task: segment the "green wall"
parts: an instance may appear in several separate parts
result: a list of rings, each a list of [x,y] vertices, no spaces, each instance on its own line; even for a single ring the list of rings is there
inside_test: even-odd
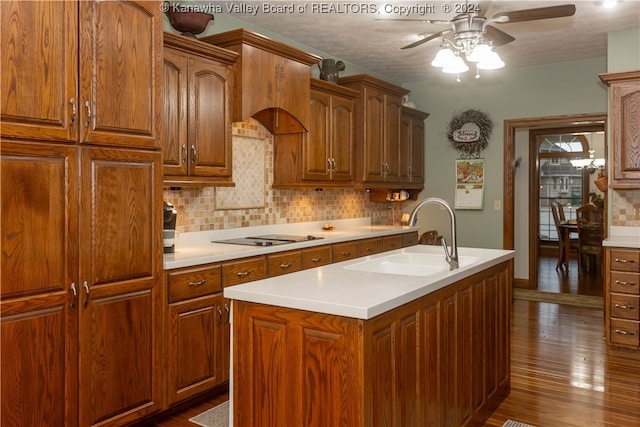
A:
[[[517,69],[502,68],[475,80],[470,72],[460,77],[462,82],[458,84],[452,76],[440,75],[432,81],[413,83],[405,85],[411,92],[410,98],[418,108],[431,114],[426,121],[425,153],[426,161],[425,189],[419,198],[437,196],[453,203],[455,184],[455,161],[459,156],[446,137],[446,129],[449,122],[456,113],[472,108],[486,112],[494,122],[493,132],[487,148],[480,154],[485,160],[485,181],[484,208],[480,210],[457,210],[458,228],[458,242],[460,246],[502,248],[503,228],[503,121],[507,119],[527,118],[586,113],[598,113],[607,111],[607,90],[598,78],[598,74],[606,71],[606,57]],[[428,211],[418,217],[421,231],[434,228],[444,233],[449,229],[448,218],[441,213]],[[498,201],[501,210],[494,210],[494,201]]]

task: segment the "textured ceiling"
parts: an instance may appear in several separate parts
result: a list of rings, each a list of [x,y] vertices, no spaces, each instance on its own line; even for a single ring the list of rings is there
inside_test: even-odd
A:
[[[381,21],[385,18],[452,19],[457,13],[442,13],[443,9],[465,6],[465,2],[415,1],[360,2],[308,1],[277,1],[243,2],[257,6],[259,11],[254,15],[243,13],[229,13],[237,18],[266,29],[328,54],[334,58],[348,61],[397,82],[408,82],[432,79],[442,72],[428,65],[440,46],[439,38],[412,49],[400,50],[404,46],[418,40],[421,35],[428,35],[446,29],[448,25],[438,25],[415,22]],[[598,1],[491,1],[469,2],[480,6],[481,15],[490,17],[499,12],[568,4],[576,4],[575,16],[519,23],[492,24],[512,36],[517,40],[495,49],[507,64],[506,69],[606,56],[607,33],[640,27],[640,0],[624,0],[614,9],[603,9]],[[427,13],[421,14],[419,9],[414,9],[414,13],[402,15],[380,13],[387,6],[421,6]],[[274,6],[285,6],[293,4],[293,9],[275,13],[264,13],[264,3]],[[367,12],[367,5],[374,5],[377,13]],[[306,3],[307,13],[301,13],[298,8]]]

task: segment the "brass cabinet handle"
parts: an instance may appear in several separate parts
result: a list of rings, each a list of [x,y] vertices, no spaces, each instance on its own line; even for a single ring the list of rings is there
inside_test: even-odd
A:
[[[319,258],[315,257],[311,259],[312,264],[313,263],[317,263],[323,260],[321,259],[323,258]]]
[[[335,172],[336,172],[337,168],[337,164],[335,158],[331,158],[330,161],[331,159],[332,166],[332,170],[330,171]]]
[[[330,172],[334,169],[332,169],[332,165],[331,158],[327,158],[327,172]]]
[[[619,280],[616,280],[615,283],[616,285],[629,286],[634,286],[635,284],[636,283],[632,281],[628,282]]]
[[[615,329],[615,333],[621,335],[625,335],[633,336],[635,335],[634,332],[621,330],[617,329]]]
[[[182,152],[183,156],[182,159],[182,163],[186,163],[187,159],[187,148],[186,144],[183,144],[182,147]]]
[[[230,308],[228,304],[226,303],[225,302],[224,306],[227,313],[226,322],[228,325],[230,322]]]
[[[70,307],[72,309],[74,309],[76,305],[77,300],[77,296],[78,296],[75,284],[76,283],[72,283],[70,287],[70,290],[72,294],[72,301]]]
[[[633,263],[636,261],[632,260],[618,258],[615,258],[615,262],[624,263]]]
[[[249,270],[243,271],[241,271],[237,273],[237,277],[243,278],[246,277],[252,273],[252,271],[250,268]]]
[[[192,145],[191,147],[192,155],[191,162],[192,164],[196,164],[197,151],[196,150],[195,145]]]
[[[218,324],[219,326],[222,322],[222,310],[220,306],[218,305],[216,308],[219,315],[218,322]]]
[[[193,287],[198,287],[203,285],[206,283],[206,279],[204,279],[194,282],[190,282],[189,281],[188,286]]]
[[[69,126],[74,126],[76,118],[77,112],[75,100],[74,98],[71,98],[69,102],[69,103],[72,107],[72,112],[69,124],[71,125]]]
[[[347,251],[342,252],[342,255],[345,256],[350,256],[351,254],[351,252]]]
[[[86,295],[85,300],[83,304],[84,308],[87,308],[89,300],[90,294],[89,286],[87,281],[85,281],[83,282],[83,286]]]
[[[85,128],[87,128],[89,127],[92,116],[91,107],[89,101],[85,101],[85,106],[87,110],[87,119],[84,124]]]
[[[615,308],[624,309],[634,310],[636,308],[632,305],[625,305],[616,303],[614,306]]]
[[[375,249],[371,247],[368,247],[367,246],[366,251],[370,253],[374,251]]]
[[[286,269],[291,267],[292,265],[292,263],[290,262],[288,263],[281,263],[280,268],[282,269]]]

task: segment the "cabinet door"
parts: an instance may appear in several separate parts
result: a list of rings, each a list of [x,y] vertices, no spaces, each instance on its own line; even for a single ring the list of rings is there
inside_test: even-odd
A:
[[[389,96],[385,96],[385,121],[384,134],[385,138],[384,145],[384,165],[385,169],[384,180],[394,182],[402,180],[400,168],[401,165],[400,160],[400,127],[402,106],[400,98]]]
[[[104,422],[127,423],[160,409],[162,384],[161,347],[161,322],[164,298],[158,282],[162,271],[161,210],[161,156],[159,151],[84,147],[81,152],[80,279],[82,286],[80,309],[80,394],[83,398],[80,407],[80,425],[87,426]]]
[[[78,3],[63,1],[50,2],[44,1],[1,1],[0,6],[1,25],[0,42],[1,49],[0,58],[2,71],[0,75],[2,100],[1,105],[1,135],[6,136],[52,140],[76,140],[80,120],[77,115],[79,111],[77,94],[78,80],[77,64],[78,26]]]
[[[81,117],[82,141],[94,144],[147,147],[159,147],[161,123],[162,48],[163,44],[162,13],[159,2],[145,1],[81,1],[80,6],[80,58],[81,94],[79,108],[82,112]]]
[[[349,181],[353,180],[353,172],[354,132],[354,106],[352,100],[338,97],[333,97],[333,103],[331,112],[332,116],[331,131],[331,156],[333,160],[333,164],[332,179],[338,181]]]
[[[188,77],[188,59],[184,56],[171,49],[165,49],[163,66],[164,74],[163,144],[163,175],[173,175],[184,176],[188,174],[187,164],[187,145]]]
[[[364,124],[363,122],[364,130],[363,164],[364,168],[363,181],[383,181],[385,169],[383,165],[384,159],[385,121],[385,101],[383,93],[368,88],[364,88]]]
[[[329,171],[330,167],[329,163],[332,131],[331,124],[331,96],[322,92],[312,91],[311,95],[309,111],[309,131],[303,138],[303,162],[302,177],[306,180],[328,180],[330,177]]]
[[[410,182],[424,183],[424,121],[414,119],[411,124],[409,144],[409,178]]]
[[[190,62],[189,81],[189,108],[188,131],[189,175],[203,176],[226,177],[231,176],[231,151],[229,142],[231,140],[230,101],[229,74],[226,67],[215,62],[201,58],[192,58]]]
[[[610,113],[611,119],[613,162],[613,184],[621,188],[640,188],[640,134],[639,130],[640,124],[640,79],[611,83],[611,109]]]
[[[213,295],[187,300],[183,302],[171,304],[169,308],[167,349],[170,349],[167,355],[168,359],[168,402],[172,404],[198,394],[214,387],[223,381],[222,368],[222,346],[224,338],[224,329],[227,324],[227,314],[223,306],[223,296],[219,293]]]
[[[77,426],[77,319],[78,307],[73,295],[72,286],[77,290],[77,221],[73,218],[78,210],[77,178],[78,161],[76,148],[57,144],[18,143],[3,140],[1,144],[1,207],[0,212],[2,301],[0,305],[1,321],[0,333],[2,337],[0,350],[1,388],[0,424],[4,426],[27,426],[44,425]]]

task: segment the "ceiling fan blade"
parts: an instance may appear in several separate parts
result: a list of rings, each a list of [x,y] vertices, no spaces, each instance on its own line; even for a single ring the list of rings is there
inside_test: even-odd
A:
[[[441,25],[450,24],[450,21],[444,20],[430,20],[422,19],[400,18],[378,18],[374,20],[377,21],[382,21],[405,22],[421,22],[426,24],[430,24]]]
[[[493,46],[501,46],[511,42],[515,40],[515,38],[501,30],[497,28],[490,25],[485,26],[485,38],[492,42]]]
[[[561,17],[572,16],[575,14],[576,8],[574,4],[568,4],[564,5],[546,7],[507,12],[502,12],[498,13],[491,18],[491,22],[502,23],[509,23],[530,21]]]
[[[444,30],[426,37],[406,46],[405,46],[400,49],[408,49],[416,47],[421,45],[429,41],[440,37],[453,31],[451,29],[447,29],[445,30]]]

